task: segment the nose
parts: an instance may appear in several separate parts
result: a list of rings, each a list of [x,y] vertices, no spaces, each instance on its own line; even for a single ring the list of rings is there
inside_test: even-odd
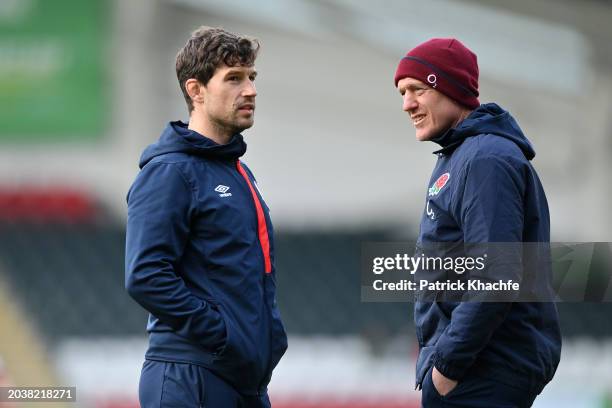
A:
[[[243,90],[242,95],[245,97],[253,97],[257,96],[257,92],[256,89],[254,82],[250,80],[248,80]]]
[[[411,92],[406,91],[403,96],[403,108],[402,106],[403,111],[408,112],[415,109],[418,106],[416,101],[414,97]]]

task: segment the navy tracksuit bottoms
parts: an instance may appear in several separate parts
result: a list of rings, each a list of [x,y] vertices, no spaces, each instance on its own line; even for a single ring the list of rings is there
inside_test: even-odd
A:
[[[241,394],[226,382],[205,368],[192,364],[145,360],[141,374],[139,388],[139,397],[141,408],[270,408],[270,402],[267,394],[258,396],[246,396]]]
[[[515,387],[487,378],[475,376],[469,376],[460,381],[457,386],[444,396],[441,396],[434,387],[432,381],[432,367],[426,374],[422,386],[422,408],[530,408],[537,394]]]

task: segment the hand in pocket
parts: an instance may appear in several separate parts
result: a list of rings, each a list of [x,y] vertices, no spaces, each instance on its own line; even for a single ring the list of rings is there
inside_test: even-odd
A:
[[[437,370],[434,365],[432,369],[432,384],[440,396],[445,396],[453,390],[457,386],[458,382],[450,379],[446,377]]]

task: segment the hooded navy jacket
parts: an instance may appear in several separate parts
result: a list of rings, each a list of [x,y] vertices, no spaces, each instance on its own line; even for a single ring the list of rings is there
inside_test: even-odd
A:
[[[130,295],[150,313],[148,324],[149,342],[146,359],[190,363],[204,366],[230,383],[241,393],[251,395],[265,392],[272,372],[287,348],[286,335],[275,299],[274,239],[269,211],[258,190],[253,175],[239,159],[247,150],[241,134],[234,135],[229,144],[221,145],[189,129],[182,122],[170,122],[158,141],[145,149],[140,160],[140,171],[128,194],[128,212],[126,246],[126,287]]]
[[[512,116],[496,104],[485,104],[477,108],[464,120],[435,139],[442,149],[437,151],[438,159],[430,181],[417,244],[448,242],[478,243],[550,242],[549,212],[544,190],[530,161],[536,154]],[[434,365],[445,376],[460,382],[463,377],[470,374],[480,375],[537,393],[552,379],[560,359],[561,339],[556,305],[549,302],[530,303],[510,302],[499,303],[477,302],[415,302],[415,322],[419,347],[416,376],[417,388],[421,385],[427,371]]]

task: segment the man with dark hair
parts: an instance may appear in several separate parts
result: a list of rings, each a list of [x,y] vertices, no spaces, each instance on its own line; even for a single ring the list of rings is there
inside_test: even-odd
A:
[[[440,243],[505,243],[550,242],[549,212],[543,188],[530,161],[535,155],[533,148],[512,116],[495,103],[481,104],[478,99],[478,67],[476,55],[457,40],[436,38],[414,47],[400,62],[395,73],[395,84],[403,99],[403,110],[408,113],[416,130],[417,141],[435,141],[441,148],[435,152],[438,159],[430,181],[418,241],[419,246]],[[549,302],[531,303],[514,301],[502,302],[415,302],[415,320],[419,349],[416,371],[416,385],[422,389],[423,407],[528,407],[552,378],[559,363],[561,340],[556,306]],[[499,267],[503,259],[489,260],[488,268]],[[529,267],[524,258],[521,268]]]
[[[126,246],[126,287],[130,295],[150,313],[148,324],[149,344],[140,380],[139,394],[141,407],[270,407],[267,388],[272,372],[287,348],[287,340],[275,298],[276,287],[273,231],[268,209],[257,187],[253,174],[239,158],[246,152],[246,145],[240,132],[253,126],[256,94],[254,64],[259,47],[257,40],[230,33],[222,29],[203,27],[194,32],[176,58],[176,73],[190,113],[189,123],[170,122],[157,142],[145,149],[140,160],[140,171],[128,194],[128,212]]]

